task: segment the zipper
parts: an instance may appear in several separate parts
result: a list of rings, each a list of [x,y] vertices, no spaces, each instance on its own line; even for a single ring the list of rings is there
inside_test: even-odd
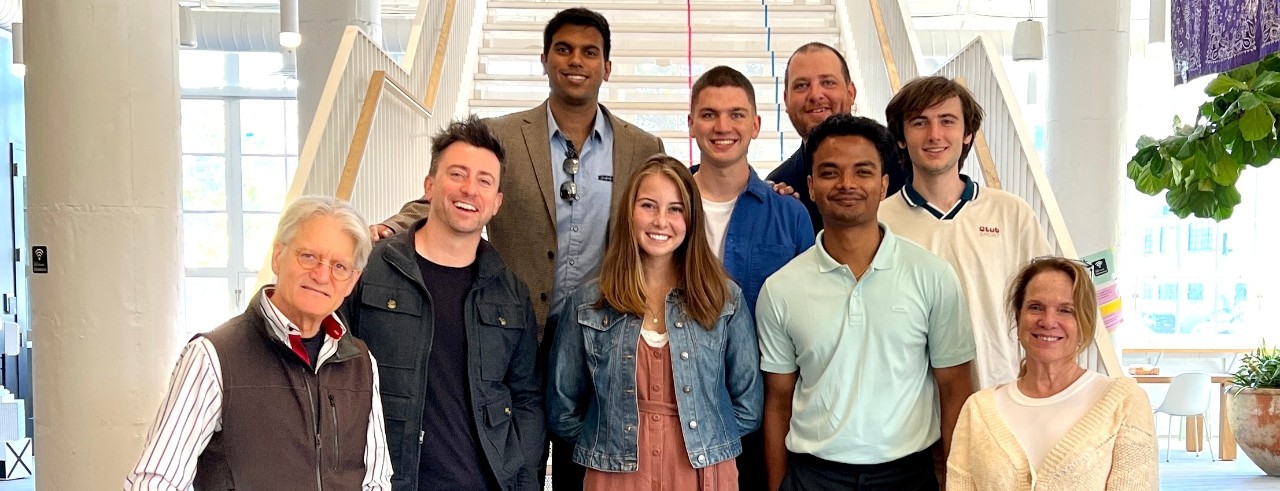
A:
[[[329,392],[328,398],[331,409],[331,414],[333,425],[334,444],[333,449],[334,458],[331,464],[332,469],[337,470],[339,455],[339,450],[340,444],[338,427],[337,410],[334,395]]]
[[[313,395],[309,379],[306,376],[304,367],[304,384],[306,388],[308,398],[307,402],[308,408],[308,413],[313,431],[316,453],[315,472],[317,491],[323,491],[323,487],[321,477],[321,463],[320,458],[322,450],[322,445],[319,432],[319,424],[315,414],[315,399]]]
[[[421,430],[420,429],[418,442],[420,446],[423,445],[425,435],[425,431]]]

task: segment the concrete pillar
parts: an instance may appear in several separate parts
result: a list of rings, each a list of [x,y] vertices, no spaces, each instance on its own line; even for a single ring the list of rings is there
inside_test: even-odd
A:
[[[1087,7],[1073,0],[1049,0],[1047,47],[1049,74],[1046,168],[1069,231],[1080,254],[1090,254],[1119,244],[1120,207],[1124,180],[1125,149],[1132,146],[1127,140],[1126,118],[1128,81],[1130,0],[1089,2]]]
[[[372,39],[381,46],[382,40],[380,4],[379,0],[305,0],[299,2],[301,44],[297,49],[298,88],[297,93],[298,102],[300,142],[304,141],[318,107],[318,103],[344,30],[349,25],[358,26]]]
[[[172,0],[44,0],[25,3],[27,80],[26,111],[28,134],[28,222],[30,243],[48,246],[48,274],[31,274],[34,411],[34,435],[38,449],[36,484],[40,490],[81,490],[117,488],[141,451],[182,342],[178,334],[181,274],[179,95],[177,80],[177,4]]]

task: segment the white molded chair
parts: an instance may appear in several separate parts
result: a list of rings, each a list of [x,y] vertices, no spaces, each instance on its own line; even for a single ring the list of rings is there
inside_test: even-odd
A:
[[[1193,372],[1180,374],[1174,377],[1166,394],[1160,406],[1154,409],[1154,413],[1164,413],[1169,415],[1168,436],[1166,443],[1166,462],[1169,461],[1171,446],[1173,416],[1179,416],[1185,418],[1192,416],[1201,416],[1204,429],[1201,433],[1205,436],[1204,446],[1209,448],[1211,460],[1215,460],[1210,440],[1209,430],[1211,426],[1207,421],[1208,410],[1212,400],[1213,388],[1210,375],[1206,373]],[[1186,438],[1191,438],[1190,433]]]

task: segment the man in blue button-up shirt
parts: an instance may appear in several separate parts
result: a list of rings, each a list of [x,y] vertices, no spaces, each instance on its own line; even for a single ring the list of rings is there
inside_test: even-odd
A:
[[[747,77],[733,68],[720,65],[705,72],[691,88],[690,132],[701,152],[701,164],[693,169],[707,220],[707,233],[710,244],[730,275],[741,287],[746,305],[753,309],[765,279],[814,243],[814,233],[807,213],[800,201],[790,196],[778,194],[755,174],[747,159],[750,142],[759,135],[760,121],[756,108],[754,88]],[[759,431],[742,437],[743,453],[737,458],[740,490],[765,489],[763,443]]]

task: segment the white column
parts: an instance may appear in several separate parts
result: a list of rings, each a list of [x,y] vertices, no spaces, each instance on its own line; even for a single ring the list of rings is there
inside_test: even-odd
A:
[[[26,26],[26,108],[29,166],[28,218],[30,243],[48,246],[49,274],[33,274],[30,279],[33,348],[34,436],[39,450],[35,479],[38,489],[77,490],[117,488],[139,454],[181,345],[178,332],[181,273],[179,94],[177,83],[177,4],[172,0],[42,0],[24,3]]]
[[[1125,149],[1131,146],[1127,140],[1126,121],[1128,80],[1130,0],[1120,0],[1082,3],[1070,0],[1049,0],[1047,55],[1049,67],[1047,172],[1066,221],[1068,229],[1080,254],[1090,254],[1119,244],[1120,205],[1124,181]]]
[[[304,140],[318,106],[320,98],[343,32],[348,25],[358,26],[372,39],[381,46],[382,40],[380,4],[379,0],[301,0],[299,7],[301,45],[297,48],[298,74],[299,83],[297,93],[298,102],[300,142]]]

